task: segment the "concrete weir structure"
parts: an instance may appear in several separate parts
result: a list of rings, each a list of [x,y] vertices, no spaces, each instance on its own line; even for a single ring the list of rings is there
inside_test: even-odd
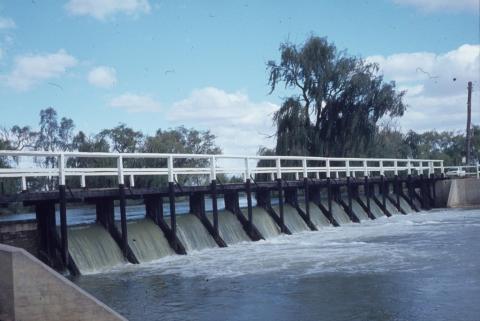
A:
[[[126,320],[114,311],[40,261],[24,250],[6,245],[0,244],[0,320],[7,321],[20,320],[24,321],[35,320],[75,320],[79,321],[102,320],[115,321]]]
[[[0,179],[16,180],[21,191],[0,195],[0,205],[18,203],[35,208],[36,219],[24,224],[27,231],[14,224],[0,226],[0,242],[16,245],[28,244],[28,251],[53,268],[74,275],[100,272],[125,263],[140,264],[169,255],[183,255],[210,247],[226,247],[234,243],[266,239],[282,234],[290,234],[321,230],[325,226],[337,226],[426,210],[436,207],[475,205],[480,200],[478,180],[450,180],[445,177],[442,160],[328,158],[320,157],[201,155],[195,154],[54,153],[0,151],[0,157],[16,159],[11,168],[0,169]],[[9,246],[0,253],[0,265],[10,267],[12,277],[0,284],[13,289],[24,281],[16,278],[17,269],[31,275],[54,272],[22,250],[19,259]],[[119,317],[96,301],[66,283],[59,283],[61,288],[89,306],[85,313],[98,313],[93,319],[109,319]],[[66,223],[70,208],[79,204],[94,205],[96,223],[84,226],[70,226]],[[25,167],[29,158],[49,157],[57,159],[58,167],[49,169]],[[86,177],[116,177],[118,186],[88,187]],[[127,220],[127,208],[129,201],[144,206],[145,216],[135,221]],[[96,158],[115,160],[116,166],[108,168],[89,167],[79,160]],[[226,184],[219,180],[218,174],[241,176],[244,181]],[[46,179],[52,182],[44,187],[28,186],[31,177]],[[154,187],[139,177],[162,177],[166,180]],[[200,184],[178,184],[178,177],[195,177]],[[179,215],[176,208],[180,197],[186,204],[189,213]],[[30,286],[58,290],[54,285],[40,284],[35,277]],[[52,282],[65,281],[61,276],[47,274]],[[68,309],[71,298],[66,295],[63,306]],[[24,267],[16,268],[20,259],[26,262]],[[116,206],[120,213],[116,218]],[[77,178],[76,186],[72,183]]]

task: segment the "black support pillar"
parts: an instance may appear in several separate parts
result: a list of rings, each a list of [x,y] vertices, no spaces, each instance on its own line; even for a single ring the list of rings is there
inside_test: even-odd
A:
[[[211,193],[212,205],[213,223],[213,227],[215,235],[215,236],[219,236],[218,216],[218,212],[217,195],[217,189],[216,180],[212,180],[211,183]]]
[[[119,184],[119,204],[120,208],[121,230],[121,234],[122,250],[125,257],[129,256],[128,255],[128,243],[127,226],[126,207],[126,203],[125,188],[124,184]]]
[[[171,236],[170,234],[171,239],[170,241],[173,247],[176,248],[176,239],[177,241],[176,232],[176,218],[175,197],[175,189],[174,182],[169,182],[168,185],[169,204],[170,212],[170,218],[171,222],[170,227]]]
[[[249,233],[252,233],[253,223],[253,213],[252,202],[251,185],[251,181],[249,177],[246,181],[246,185],[245,186],[246,190],[247,204],[248,227]]]
[[[283,189],[283,182],[281,178],[278,178],[277,181],[277,189],[279,205],[279,216],[281,224],[280,225],[281,231],[282,233],[286,233],[285,225],[284,220],[284,208]]]
[[[65,185],[59,185],[59,199],[60,217],[60,221],[61,229],[60,227],[61,237],[61,255],[63,264],[67,267],[69,264],[68,259],[69,261],[68,248],[67,222],[66,211],[66,189]]]

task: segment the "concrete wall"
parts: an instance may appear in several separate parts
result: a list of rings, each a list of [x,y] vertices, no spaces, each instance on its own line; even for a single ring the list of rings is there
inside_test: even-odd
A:
[[[27,221],[0,222],[0,243],[10,245],[16,247],[22,248],[26,250],[33,255],[37,257],[39,256],[39,236],[37,228],[37,224],[36,220],[25,220]]]
[[[480,206],[480,180],[475,178],[470,178],[466,179],[454,179],[451,184],[448,198],[447,203],[447,207],[473,207]]]
[[[22,249],[0,244],[0,320],[4,321],[17,320],[27,321],[32,320],[76,320],[80,321],[95,320],[127,320],[86,292],[78,287]]]

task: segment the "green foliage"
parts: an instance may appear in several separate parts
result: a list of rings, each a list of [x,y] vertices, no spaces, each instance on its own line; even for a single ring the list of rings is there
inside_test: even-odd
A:
[[[140,148],[142,144],[143,140],[143,136],[142,132],[133,130],[133,129],[128,127],[124,124],[120,124],[112,129],[105,129],[100,132],[99,135],[101,138],[110,140],[112,149],[117,152],[122,153],[132,153],[137,152]]]
[[[324,38],[310,37],[303,45],[299,46],[289,43],[284,43],[280,46],[281,56],[280,64],[270,60],[267,65],[270,74],[269,83],[272,92],[281,84],[295,93],[284,101],[280,110],[275,113],[274,120],[277,126],[277,138],[276,153],[288,155],[339,156],[352,156],[363,152],[372,141],[377,129],[376,124],[384,116],[394,117],[403,115],[405,108],[402,100],[404,93],[395,91],[395,82],[385,83],[382,76],[378,75],[378,67],[361,59],[349,56],[343,51],[338,51],[334,44],[330,43]]]
[[[192,128],[190,129],[181,126],[174,129],[163,130],[159,129],[154,136],[147,136],[142,151],[149,153],[167,153],[190,154],[222,154],[221,150],[215,143],[215,136],[209,131],[199,131]],[[207,167],[209,164],[209,160],[203,159],[176,159],[174,165],[176,167],[186,167],[190,168],[197,167]],[[206,177],[179,177],[180,184],[193,184],[206,183]],[[148,167],[166,167],[166,160],[151,160],[147,162]]]

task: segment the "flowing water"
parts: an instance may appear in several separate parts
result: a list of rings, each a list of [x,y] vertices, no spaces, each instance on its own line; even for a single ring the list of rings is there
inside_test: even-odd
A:
[[[228,211],[224,210],[218,212],[219,233],[221,238],[229,245],[238,243],[243,242],[250,241],[250,239],[243,228],[240,222],[234,214]],[[208,213],[207,215],[209,219],[213,224],[213,213]]]
[[[379,218],[383,216],[385,216],[385,214],[383,211],[373,199],[370,199],[370,209],[371,213],[376,217],[374,218]],[[360,198],[366,206],[367,203],[367,199],[366,196],[360,196]]]
[[[326,227],[327,226],[331,226],[330,222],[329,221],[325,216],[319,207],[314,203],[313,202],[309,202],[309,206],[310,218],[311,222],[318,228]],[[305,212],[306,212],[305,205],[305,203],[300,202],[299,205],[301,209]]]
[[[68,235],[69,251],[74,261],[82,274],[96,273],[110,269],[116,266],[125,264],[126,262],[120,249],[117,244],[110,235],[107,230],[98,224],[91,224],[93,225],[70,227],[68,230]]]
[[[264,238],[267,239],[280,235],[281,231],[279,227],[271,217],[266,211],[266,210],[260,207],[253,207],[252,210],[253,220],[253,224]],[[246,209],[243,209],[243,213],[246,214]]]
[[[326,227],[319,231],[278,236],[265,241],[246,242],[220,249],[208,249],[187,255],[174,255],[146,264],[122,266],[107,273],[82,276],[73,281],[132,321],[175,320],[280,320],[332,320],[407,321],[411,320],[434,321],[478,321],[480,314],[480,255],[480,210],[438,210],[410,215],[399,215],[335,227]]]
[[[402,197],[400,197],[400,206],[407,214],[409,213],[413,213],[415,212],[405,199]]]
[[[128,242],[137,259],[141,262],[149,262],[166,256],[176,254],[171,248],[168,241],[159,227],[149,218],[144,219],[129,221],[127,229]]]
[[[332,201],[332,215],[333,217],[339,225],[347,224],[352,223],[352,222],[347,214],[341,205],[334,201]],[[328,209],[328,204],[327,200],[322,200],[322,205],[326,208]]]
[[[386,207],[390,214],[391,213],[393,215],[400,215],[401,213],[393,203],[387,198],[385,204],[386,202]],[[377,195],[377,199],[381,202],[382,202],[382,198],[381,195]]]
[[[369,220],[371,219],[368,217],[368,215],[362,207],[358,202],[357,200],[353,199],[352,200],[352,210],[354,214],[358,217],[360,221],[364,221]],[[349,200],[345,200],[347,204],[348,201]]]
[[[284,204],[284,222],[285,226],[289,229],[291,233],[297,233],[305,231],[310,231],[310,229],[306,223],[300,215],[295,208],[288,204]],[[280,213],[278,205],[271,206],[278,215]]]
[[[194,251],[202,250],[203,249],[217,247],[218,245],[199,219],[195,215],[191,214],[187,214],[183,215],[176,216],[177,230],[177,235],[183,245],[184,245],[187,252]],[[167,223],[170,224],[170,220],[166,219]]]

